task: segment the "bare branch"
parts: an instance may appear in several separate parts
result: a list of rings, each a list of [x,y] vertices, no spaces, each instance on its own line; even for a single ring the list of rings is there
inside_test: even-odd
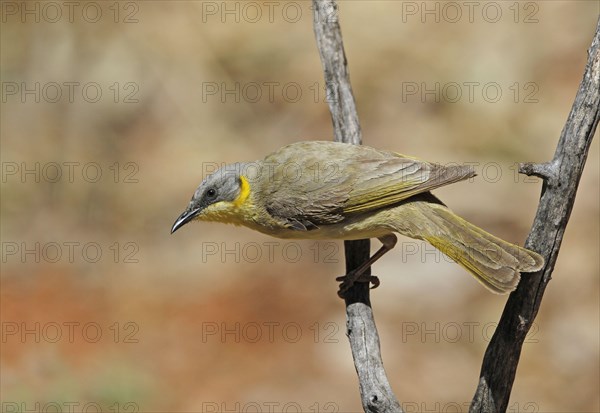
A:
[[[383,367],[380,350],[380,343],[370,303],[368,283],[356,283],[346,294],[345,298],[347,319],[347,332],[358,377],[363,408],[367,412],[402,412],[400,405],[393,393]],[[332,117],[335,141],[359,145],[362,143],[360,126],[347,68],[347,63],[338,19],[337,6],[335,0],[313,0],[314,16],[314,30],[324,72],[328,101]],[[359,266],[369,258],[370,240],[345,241],[346,267],[348,273]]]
[[[354,98],[347,68],[347,61],[344,50],[341,32],[338,20],[338,10],[335,0],[313,0],[314,16],[313,25],[324,73],[328,102],[330,108],[333,124],[335,141],[349,143],[358,145],[362,144],[361,131]]]
[[[532,163],[521,163],[519,166],[519,173],[524,174],[528,176],[536,176],[541,178],[547,181],[556,181],[557,178],[556,173],[557,169],[553,162],[549,162],[540,164]]]
[[[546,261],[545,267],[537,273],[524,275],[517,289],[510,295],[495,333],[485,353],[478,386],[469,412],[504,412],[507,408],[524,340],[537,314],[546,287],[551,278],[563,237],[573,206],[578,186],[593,137],[600,118],[600,18],[588,55],[588,60],[583,78],[565,126],[562,131],[554,158],[551,162],[539,165],[533,164],[521,164],[520,173],[539,176],[545,179],[540,202],[533,225],[525,246],[542,254]]]

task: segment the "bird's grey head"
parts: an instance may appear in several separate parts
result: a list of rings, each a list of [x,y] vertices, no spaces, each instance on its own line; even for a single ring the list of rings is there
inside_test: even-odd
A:
[[[228,222],[228,218],[235,213],[234,209],[238,204],[243,196],[248,196],[243,193],[245,182],[241,176],[240,171],[240,164],[233,164],[224,167],[215,172],[204,179],[195,192],[186,210],[178,217],[173,226],[171,232],[172,233],[187,223],[194,220],[217,221]]]

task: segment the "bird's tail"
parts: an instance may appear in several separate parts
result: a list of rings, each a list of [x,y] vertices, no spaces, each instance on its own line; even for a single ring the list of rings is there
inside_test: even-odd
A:
[[[424,234],[421,230],[419,238],[424,239],[472,273],[479,282],[494,293],[504,294],[513,291],[518,284],[521,272],[532,272],[540,270],[544,264],[544,258],[537,253],[505,241],[490,234],[456,215],[452,211],[442,204],[426,202],[416,202],[413,206],[430,224]]]

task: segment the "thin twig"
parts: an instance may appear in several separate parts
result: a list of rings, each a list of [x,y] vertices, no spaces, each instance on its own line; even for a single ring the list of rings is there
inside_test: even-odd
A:
[[[542,164],[522,164],[519,169],[522,174],[541,176],[544,180],[541,198],[532,229],[526,242],[525,246],[542,254],[546,261],[545,267],[537,273],[524,275],[517,289],[510,295],[497,328],[485,353],[478,386],[469,412],[504,412],[507,408],[512,387],[524,340],[537,314],[546,287],[551,278],[563,237],[573,206],[578,186],[587,156],[600,116],[600,18],[588,55],[588,60],[584,75],[567,121],[562,131],[555,155],[551,162]]]
[[[359,381],[362,404],[365,412],[402,412],[400,405],[393,393],[383,367],[380,350],[380,343],[370,303],[369,283],[356,283],[345,295],[347,322],[347,332]],[[335,141],[359,145],[362,143],[360,126],[347,68],[347,63],[338,18],[337,6],[335,0],[313,0],[314,16],[314,30],[324,72],[328,101],[332,118]],[[367,260],[370,252],[370,240],[345,241],[346,269],[348,273]]]

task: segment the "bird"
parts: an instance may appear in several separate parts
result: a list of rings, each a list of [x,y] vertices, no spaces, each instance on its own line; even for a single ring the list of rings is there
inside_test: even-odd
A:
[[[378,277],[365,274],[367,269],[397,244],[397,234],[428,242],[463,267],[491,292],[505,295],[517,287],[521,273],[540,271],[545,259],[538,253],[498,238],[458,216],[431,192],[436,188],[472,178],[476,175],[472,166],[454,164],[446,165],[424,161],[394,152],[381,150],[366,146],[329,141],[301,141],[287,145],[257,161],[228,164],[206,177],[195,191],[186,209],[176,220],[171,229],[172,234],[190,221],[212,221],[242,226],[282,239],[351,240],[378,238],[382,244],[378,251],[356,269],[336,279],[341,282],[338,293],[342,299],[355,282],[369,282],[375,289],[380,283]]]

